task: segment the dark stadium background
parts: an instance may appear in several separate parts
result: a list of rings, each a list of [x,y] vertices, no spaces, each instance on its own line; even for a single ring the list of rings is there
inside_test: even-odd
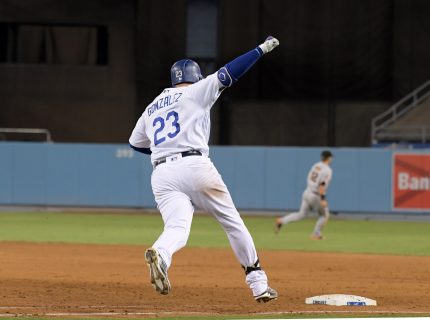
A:
[[[173,62],[187,56],[198,61],[206,73],[214,70],[238,55],[261,43],[270,34],[277,37],[282,45],[275,52],[262,60],[233,88],[226,91],[212,112],[212,143],[241,145],[368,146],[370,142],[370,120],[430,77],[430,1],[422,0],[137,0],[0,0],[0,127],[36,127],[50,129],[55,142],[103,142],[126,143],[137,119],[148,103],[165,87],[169,86],[169,69]]]

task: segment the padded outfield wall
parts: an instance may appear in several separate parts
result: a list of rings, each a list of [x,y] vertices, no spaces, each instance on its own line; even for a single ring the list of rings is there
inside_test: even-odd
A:
[[[74,206],[129,207],[139,207],[150,208],[155,206],[150,185],[151,165],[148,157],[133,151],[126,145],[114,144],[19,143],[3,142],[0,146],[0,205]],[[274,210],[295,209],[299,207],[307,173],[310,167],[319,157],[322,148],[260,147],[218,147],[211,147],[211,157],[224,179],[238,208],[257,210]],[[333,165],[334,175],[328,197],[332,211],[351,212],[394,212],[392,190],[393,150],[332,148],[335,158]],[[422,196],[428,193],[425,183],[415,192]],[[421,180],[430,176],[424,168],[415,171],[422,174]],[[401,200],[416,197],[407,190],[409,196],[400,193]],[[426,212],[421,209],[399,209],[405,212]],[[429,156],[430,151],[421,149],[417,155]],[[410,164],[404,167],[410,169]],[[402,179],[402,186],[406,185]]]

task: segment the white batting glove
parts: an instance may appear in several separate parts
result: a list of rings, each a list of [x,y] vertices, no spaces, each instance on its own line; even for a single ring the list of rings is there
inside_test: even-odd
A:
[[[271,36],[268,36],[265,41],[265,42],[258,46],[260,47],[260,48],[263,52],[265,54],[271,51],[279,45],[279,41],[275,38]]]

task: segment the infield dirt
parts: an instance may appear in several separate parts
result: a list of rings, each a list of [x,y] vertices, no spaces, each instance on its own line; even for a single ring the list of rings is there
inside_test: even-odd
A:
[[[2,242],[0,246],[0,314],[45,314],[51,312],[131,312],[166,313],[170,315],[192,313],[203,313],[224,315],[300,311],[379,311],[411,313],[416,312],[430,312],[430,257],[291,252],[283,251],[259,251],[260,260],[270,279],[270,285],[278,290],[280,299],[267,304],[256,304],[245,284],[243,271],[230,250],[185,248],[175,255],[169,274],[172,285],[172,293],[167,296],[158,295],[149,284],[148,272],[143,258],[144,246],[47,244]],[[376,299],[379,305],[375,307],[348,307],[312,306],[303,304],[306,297],[332,293],[354,294]]]

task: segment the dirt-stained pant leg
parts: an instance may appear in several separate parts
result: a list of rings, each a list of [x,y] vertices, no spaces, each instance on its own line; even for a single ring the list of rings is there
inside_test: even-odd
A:
[[[198,184],[194,186],[194,190],[191,194],[192,201],[197,207],[210,214],[221,224],[227,235],[234,253],[241,264],[245,266],[252,266],[258,259],[253,240],[234,204],[230,194],[220,175],[211,161],[207,158],[202,158],[199,164],[200,168],[194,172],[200,171],[203,179],[199,179]]]
[[[243,221],[234,204],[230,194],[221,176],[213,164],[209,159],[202,159],[202,173],[205,177],[199,185],[195,186],[195,190],[191,196],[193,203],[198,207],[212,215],[221,225],[225,231],[236,257],[242,266],[251,267],[257,262],[258,258],[253,239]],[[263,270],[257,270],[249,273],[246,277],[246,282],[250,287],[253,293],[255,297],[267,290],[268,284],[267,276]]]

